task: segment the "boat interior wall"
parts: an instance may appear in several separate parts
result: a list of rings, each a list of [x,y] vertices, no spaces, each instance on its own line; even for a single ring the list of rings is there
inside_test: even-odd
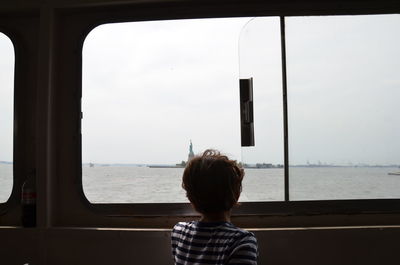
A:
[[[0,240],[0,251],[2,258],[2,264],[13,265],[28,264],[49,264],[66,265],[95,264],[99,265],[114,264],[124,264],[163,265],[172,264],[170,249],[170,232],[166,230],[155,231],[95,229],[70,229],[66,228],[46,229],[30,229],[0,228],[0,237],[8,240]],[[400,229],[396,227],[386,228],[342,228],[271,230],[254,231],[258,240],[260,256],[258,264],[324,264],[328,265],[345,264],[392,264],[397,258],[397,240],[400,235]]]
[[[82,45],[88,33],[102,23],[188,18],[255,16],[350,15],[355,14],[400,14],[400,0],[378,0],[358,1],[336,0],[321,1],[313,0],[223,0],[219,1],[175,0],[44,0],[2,0],[0,4],[0,31],[11,39],[15,50],[13,186],[11,195],[7,202],[0,203],[0,264],[11,265],[28,264],[32,265],[109,264],[144,264],[155,265],[172,264],[170,249],[170,230],[175,222],[193,219],[196,214],[189,204],[91,204],[84,194],[82,185],[81,108],[82,86]],[[289,202],[254,203],[243,211],[235,211],[232,222],[244,228],[253,229],[259,241],[260,264],[391,264],[398,260],[398,240],[400,233],[400,198],[375,200]],[[37,225],[33,228],[22,228],[21,223],[21,188],[32,169],[36,169],[37,204]]]
[[[3,0],[0,9],[2,11],[24,11],[39,10],[44,7],[59,8],[63,9],[67,8],[104,9],[126,9],[126,7],[149,7],[158,15],[163,14],[169,16],[180,10],[192,16],[194,13],[203,12],[209,16],[221,15],[221,12],[226,12],[239,14],[243,15],[249,11],[253,15],[261,14],[264,15],[301,15],[334,14],[355,14],[378,13],[392,13],[399,8],[397,0],[384,0],[378,1],[374,0],[362,1],[328,0],[324,1],[312,0],[304,0],[300,1],[292,0],[250,0],[246,1],[236,0],[223,0],[219,1],[205,0],[200,1],[192,0],[87,0],[48,0],[44,1],[36,0],[23,0],[19,1],[7,0]],[[172,13],[166,14],[163,12],[157,13],[168,8]]]
[[[14,183],[11,196],[7,202],[0,205],[0,224],[11,222],[12,216],[20,215],[19,209],[21,194],[21,187],[26,177],[27,172],[36,166],[35,132],[37,128],[36,118],[36,101],[37,81],[38,67],[37,69],[38,57],[39,25],[39,14],[30,13],[19,16],[0,16],[0,30],[9,37],[14,46],[15,58],[14,87],[14,150],[13,155],[14,165]]]

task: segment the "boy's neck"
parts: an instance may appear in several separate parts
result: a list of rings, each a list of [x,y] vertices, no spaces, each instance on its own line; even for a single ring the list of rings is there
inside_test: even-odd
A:
[[[200,222],[230,222],[230,211],[225,211],[227,212],[209,213],[205,214],[201,214]]]

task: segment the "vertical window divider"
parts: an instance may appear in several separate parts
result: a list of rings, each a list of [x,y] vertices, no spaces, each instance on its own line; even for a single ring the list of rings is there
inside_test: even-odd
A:
[[[280,20],[281,44],[282,71],[282,79],[283,109],[283,113],[284,147],[284,200],[289,202],[289,170],[288,135],[288,117],[287,94],[287,83],[286,60],[286,56],[285,33],[285,17],[281,15]]]

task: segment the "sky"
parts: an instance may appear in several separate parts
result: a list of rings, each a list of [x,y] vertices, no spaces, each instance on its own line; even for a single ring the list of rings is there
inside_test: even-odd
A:
[[[280,31],[278,17],[204,19],[119,23],[101,25],[88,34],[83,46],[82,107],[82,142],[83,162],[104,163],[175,164],[187,159],[189,143],[193,142],[194,153],[199,153],[208,148],[215,148],[235,159],[247,163],[283,164],[283,118]],[[400,15],[376,16],[294,17],[286,18],[286,29],[289,131],[289,164],[323,163],[330,164],[400,164],[400,118],[398,114],[400,93]],[[0,160],[10,161],[12,157],[13,48],[10,40],[0,33]],[[240,147],[239,78],[250,78],[254,80],[255,147]]]
[[[0,161],[12,161],[13,153],[13,102],[14,94],[13,96],[14,73],[14,62],[15,58],[13,45],[10,39],[4,34],[0,32]]]

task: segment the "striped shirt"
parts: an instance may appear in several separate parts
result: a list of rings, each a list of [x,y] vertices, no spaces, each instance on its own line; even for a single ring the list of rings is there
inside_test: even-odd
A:
[[[176,265],[185,265],[204,264],[223,265],[227,264],[232,265],[256,265],[258,256],[257,241],[253,233],[240,229],[228,222],[206,223],[208,222],[191,221],[193,222],[180,222],[174,226],[171,237],[173,259]]]

